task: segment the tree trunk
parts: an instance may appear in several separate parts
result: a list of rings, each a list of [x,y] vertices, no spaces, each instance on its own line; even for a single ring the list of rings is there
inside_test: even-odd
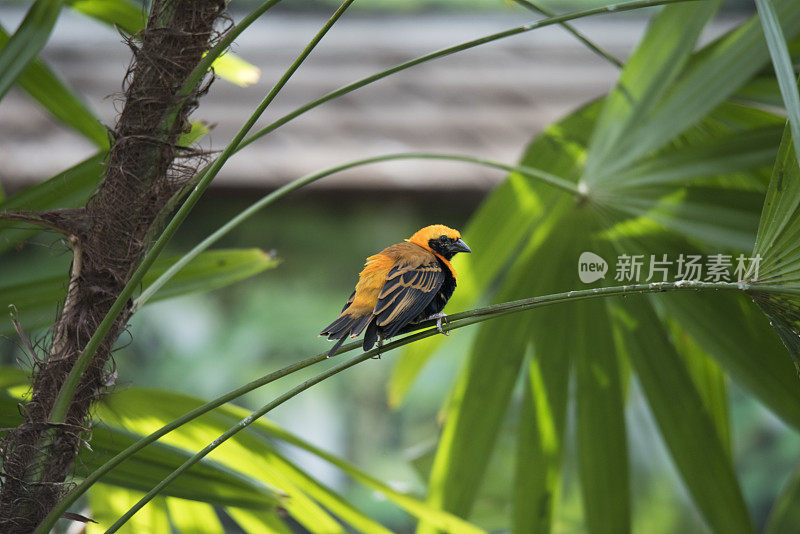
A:
[[[104,180],[82,210],[72,210],[60,223],[73,250],[70,285],[61,311],[51,331],[47,353],[35,362],[30,402],[24,406],[24,422],[5,436],[0,445],[3,463],[0,491],[0,533],[30,533],[66,491],[71,468],[89,428],[91,404],[113,384],[113,374],[107,371],[113,346],[130,317],[129,307],[121,314],[87,368],[70,403],[64,423],[51,423],[52,408],[67,375],[144,255],[158,215],[191,177],[193,169],[176,163],[176,158],[189,157],[176,145],[181,134],[189,129],[187,117],[208,85],[203,82],[185,99],[178,96],[179,89],[219,35],[213,28],[224,12],[225,0],[154,0],[145,30],[135,39],[128,40],[135,56],[126,77],[125,105],[114,130]]]

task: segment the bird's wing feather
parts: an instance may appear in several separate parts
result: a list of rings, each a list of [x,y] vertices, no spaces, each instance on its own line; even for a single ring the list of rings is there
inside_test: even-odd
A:
[[[352,303],[356,294],[356,291],[354,290],[349,297],[342,309],[343,313]]]
[[[390,337],[420,315],[437,294],[446,278],[441,266],[435,258],[431,261],[421,264],[401,264],[394,267],[386,277],[385,283],[379,294],[373,313],[377,317],[376,324],[383,328],[385,337]]]

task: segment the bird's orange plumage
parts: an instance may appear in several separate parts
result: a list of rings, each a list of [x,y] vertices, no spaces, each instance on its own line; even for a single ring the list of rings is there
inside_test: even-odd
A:
[[[456,274],[449,260],[456,252],[469,250],[457,231],[442,225],[433,225],[421,229],[404,242],[393,245],[367,259],[355,289],[338,318],[321,333],[330,339],[339,340],[329,354],[333,354],[348,336],[356,337],[366,329],[363,349],[368,350],[377,340],[391,337],[402,330],[406,325],[439,313],[450,297],[456,285]]]
[[[359,274],[359,280],[356,286],[353,300],[348,309],[351,315],[361,314],[371,312],[377,302],[379,293],[385,281],[386,277],[395,264],[395,258],[385,252],[389,249],[386,249],[380,253],[374,255],[367,258],[364,269]]]

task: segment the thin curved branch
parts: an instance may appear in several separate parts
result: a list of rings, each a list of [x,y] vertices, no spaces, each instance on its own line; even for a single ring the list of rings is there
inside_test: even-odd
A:
[[[143,305],[165,284],[193,259],[212,245],[237,226],[262,209],[289,193],[311,183],[340,172],[358,167],[387,161],[409,159],[423,159],[464,162],[521,174],[560,189],[577,197],[582,195],[575,184],[565,179],[542,170],[526,166],[516,166],[481,158],[460,155],[432,153],[401,153],[361,159],[339,165],[304,176],[285,185],[260,199],[219,228],[184,255],[148,287],[134,302],[133,307],[134,311]]]
[[[593,52],[604,59],[617,68],[620,69],[624,67],[624,63],[614,56],[609,52],[603,49],[598,45],[594,43],[581,33],[572,25],[565,22],[558,24],[571,34]],[[514,2],[527,9],[541,14],[547,17],[555,17],[554,13],[546,8],[528,0],[514,0]]]
[[[491,42],[537,29],[595,15],[629,11],[643,8],[695,0],[646,0],[642,1],[625,2],[607,6],[565,14],[537,21],[443,49],[405,62],[342,87],[300,107],[280,118],[248,137],[237,147],[237,151],[263,136],[268,134],[301,115],[329,101],[333,100],[379,80],[417,65],[476,47]]]
[[[603,297],[672,291],[731,290],[749,293],[761,292],[800,295],[800,290],[783,288],[779,286],[755,285],[744,283],[716,283],[685,281],[668,283],[639,284],[579,290],[495,304],[464,312],[449,315],[442,329],[448,332],[500,316],[555,304]],[[290,365],[233,390],[183,415],[147,436],[143,437],[116,455],[90,474],[64,498],[37,529],[35,534],[45,534],[65,510],[107,473],[128,458],[173,430],[218,407],[262,386],[327,359],[326,351],[315,356]],[[233,435],[273,408],[322,380],[363,361],[419,340],[436,335],[435,321],[431,320],[416,325],[417,332],[367,352],[333,368],[327,372],[296,387],[272,402],[261,409],[246,419],[247,423],[236,425],[237,430],[224,439]],[[354,350],[361,346],[361,341],[345,345],[336,352],[337,356]],[[194,464],[225,440],[218,438],[211,449],[199,451],[202,456],[188,460]],[[151,490],[151,498],[178,476],[179,472],[163,485]],[[177,468],[182,472],[190,466]]]

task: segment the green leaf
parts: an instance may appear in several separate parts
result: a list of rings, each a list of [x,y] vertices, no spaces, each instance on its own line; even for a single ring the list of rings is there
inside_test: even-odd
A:
[[[410,514],[448,532],[471,533],[477,534],[484,531],[451,514],[432,507],[414,497],[395,490],[344,460],[333,455],[284,430],[269,420],[262,419],[255,422],[253,426],[255,430],[263,433],[271,438],[276,438],[312,454],[332,464],[347,474],[354,480],[374,491],[380,493]],[[222,411],[229,414],[234,418],[238,418],[246,416],[248,412],[231,404],[223,406]]]
[[[117,26],[130,35],[134,35],[146,26],[146,14],[141,4],[128,0],[67,0],[67,4],[73,9],[108,25]],[[232,53],[229,52],[221,56],[214,61],[213,68],[216,75],[221,78],[243,87],[257,82],[260,78],[261,70]]]
[[[610,243],[595,242],[595,233],[617,245],[623,232],[632,230],[648,251],[657,252],[668,243],[658,237],[668,228],[679,234],[680,251],[702,244],[718,249],[748,250],[753,241],[766,178],[765,169],[775,154],[777,118],[723,101],[766,65],[768,57],[754,19],[690,57],[701,23],[684,44],[683,22],[675,10],[671,27],[662,27],[673,64],[641,62],[644,77],[632,77],[641,98],[626,112],[624,99],[609,105],[620,113],[603,126],[587,122],[582,130],[558,130],[569,143],[549,143],[539,155],[530,149],[524,157],[539,156],[568,163],[558,172],[536,160],[536,167],[570,180],[583,178],[601,184],[563,207],[539,185],[522,182],[525,193],[515,197],[511,180],[499,186],[511,213],[498,201],[475,233],[486,237],[488,255],[481,259],[481,246],[456,268],[466,280],[466,293],[460,284],[454,298],[476,299],[502,275],[500,301],[575,288],[575,261],[583,250],[604,254]],[[692,422],[715,441],[714,475],[725,485],[717,496],[693,472],[684,476],[696,501],[713,526],[745,517],[744,528],[750,524],[729,460],[728,429],[724,379],[715,364],[686,365],[681,357],[700,347],[783,418],[796,421],[797,389],[785,367],[788,360],[753,312],[724,296],[726,305],[704,304],[718,295],[703,294],[702,305],[683,294],[673,297],[692,304],[664,304],[665,321],[673,320],[689,333],[692,342],[679,353],[672,346],[668,377],[686,381],[681,385],[700,412]],[[569,341],[553,342],[551,330],[532,337],[537,356],[552,347],[576,362],[579,461],[586,522],[590,533],[630,531],[630,496],[623,407],[627,368],[612,337],[606,304],[580,304],[569,317]],[[510,327],[482,325],[448,408],[448,418],[435,459],[429,490],[430,503],[467,517],[508,404],[509,392],[527,346],[517,338],[538,325],[515,318],[502,320]],[[515,529],[547,531],[553,497],[557,492],[557,462],[522,471],[517,491],[528,498],[529,509],[515,510]],[[393,376],[391,400],[400,399],[433,349],[431,344]],[[606,163],[584,172],[586,133],[594,129],[598,146],[608,142]],[[661,390],[651,383],[651,400],[663,427],[676,424],[672,406],[665,406]],[[538,427],[520,429],[530,458],[544,458],[534,447],[545,441]],[[694,463],[679,442],[669,443],[682,473]],[[800,5],[781,1],[780,8],[788,21],[800,22]],[[473,265],[487,260],[486,279],[473,272]],[[770,352],[763,363],[752,357],[765,348]],[[726,504],[740,507],[726,517],[720,511]],[[672,342],[651,312],[661,338]],[[669,51],[654,48],[641,52],[655,56]],[[534,199],[523,210],[516,199]],[[530,421],[534,407],[525,406],[524,416]],[[495,192],[477,217],[501,194]],[[694,9],[711,9],[712,3],[696,4]],[[710,391],[699,393],[697,384],[708,384]],[[536,215],[539,201],[549,213]],[[714,316],[735,326],[720,327]],[[464,237],[472,244],[471,223]],[[505,251],[490,251],[500,241]],[[503,242],[511,221],[510,242]],[[557,344],[575,343],[573,351]],[[474,290],[469,288],[472,279],[480,281]],[[536,282],[519,282],[524,275]],[[611,139],[601,136],[607,126]],[[559,246],[542,245],[556,239]],[[654,380],[651,368],[643,373]]]
[[[782,108],[784,105],[777,79],[773,76],[760,76],[751,80],[740,88],[732,97],[733,100],[750,105],[764,106],[776,108]]]
[[[771,0],[755,0],[759,13],[767,43],[780,89],[789,117],[789,122],[793,138],[800,141],[800,95],[798,91],[797,79],[785,37],[775,9]],[[800,144],[795,143],[795,158],[800,162]]]
[[[66,5],[79,12],[111,26],[117,26],[125,32],[132,35],[145,27],[147,14],[143,6],[131,0],[66,0]]]
[[[671,456],[695,503],[714,532],[737,533],[750,533],[754,531],[736,476],[729,451],[722,440],[713,418],[682,359],[676,351],[646,297],[630,297],[623,302],[614,302],[613,307],[615,321],[624,341],[628,357],[632,364]]]
[[[205,459],[187,471],[184,476],[172,483],[165,491],[165,495],[223,506],[233,506],[257,509],[273,509],[278,502],[278,492],[243,471],[237,471],[211,460]],[[194,447],[178,447],[157,443],[144,449],[102,478],[103,483],[138,491],[146,492],[193,455]],[[92,451],[81,452],[78,459],[80,465],[75,474],[82,478],[141,437],[117,426],[96,424],[93,430]]]
[[[703,351],[691,337],[677,326],[673,320],[663,317],[664,325],[670,332],[672,344],[677,352],[682,358],[706,409],[711,416],[716,427],[719,438],[728,456],[733,457],[731,446],[731,434],[727,383],[723,369],[708,354]]]
[[[223,249],[204,252],[196,257],[158,291],[154,298],[161,300],[195,292],[214,290],[231,284],[277,266],[281,262],[271,254],[260,249]],[[143,288],[147,287],[181,257],[175,256],[158,259],[143,280]]]
[[[241,472],[237,472],[208,459],[203,459],[165,490],[165,495],[209,503],[221,506],[234,506],[258,509],[274,508],[277,501],[276,494],[262,483]],[[193,454],[193,449],[174,447],[158,442],[144,449],[103,477],[102,483],[137,491],[147,491]],[[117,426],[98,423],[93,426],[91,449],[81,448],[76,464],[75,476],[83,477],[141,437]],[[23,422],[17,406],[29,387],[23,374],[13,369],[3,369],[3,374],[21,375],[23,383],[4,387],[0,394],[0,426],[11,429]]]
[[[162,300],[196,292],[208,291],[224,287],[277,266],[281,261],[261,249],[224,249],[204,252],[193,260],[155,294],[155,300]],[[19,312],[22,324],[28,329],[37,328],[50,322],[58,302],[66,296],[67,280],[65,275],[47,276],[37,279],[4,287],[0,285],[0,308],[5,309],[14,304]],[[143,280],[143,285],[145,289],[174,263],[180,259],[180,255],[158,259]],[[13,326],[9,324],[0,324],[0,333],[13,333]]]
[[[313,446],[265,419],[261,419],[214,453],[215,460],[279,488],[287,493],[285,507],[290,514],[312,532],[344,532],[341,526],[314,502],[318,502],[362,532],[381,532],[379,525],[359,512],[337,494],[322,485],[274,450],[272,439],[277,438],[320,457],[343,470],[355,480],[373,490],[381,493],[414,516],[427,519],[449,532],[479,534],[483,531],[452,515],[432,508],[413,497],[396,491],[344,461]],[[128,390],[105,399],[97,415],[102,419],[144,433],[202,404],[200,400],[169,392],[141,388]],[[179,447],[196,447],[197,441],[208,441],[249,414],[248,410],[228,404],[169,434],[160,441]],[[270,524],[270,531],[285,532],[279,521],[269,515],[238,512],[228,508],[234,519],[249,524]]]
[[[630,137],[635,127],[644,123],[647,116],[676,79],[692,53],[697,39],[708,21],[717,10],[721,2],[716,0],[679,4],[664,7],[652,20],[645,36],[633,54],[628,60],[621,74],[616,89],[609,94],[595,128],[589,148],[584,179],[589,183],[593,183],[603,167],[608,167],[619,155],[617,148],[625,139]],[[680,33],[674,30],[680,26]]]
[[[85,102],[71,91],[41,60],[33,59],[18,77],[17,82],[20,86],[25,91],[57,119],[83,135],[101,149],[107,149],[109,144],[107,131]],[[10,37],[4,28],[0,25],[0,50],[6,45]]]
[[[213,64],[214,74],[219,77],[237,85],[241,87],[245,87],[257,83],[261,76],[261,70],[232,53],[225,53],[216,59]]]
[[[439,508],[466,518],[475,500],[520,370],[528,343],[525,327],[530,323],[525,316],[502,319],[481,328],[468,360],[459,377],[448,406],[446,423],[439,442],[428,485],[428,503],[435,508]],[[418,534],[436,532],[440,529],[428,523],[422,523],[417,530]],[[492,349],[496,339],[504,339],[502,352],[496,352]]]
[[[190,131],[182,134],[178,141],[178,145],[186,147],[191,145],[206,135],[212,129],[209,125],[202,121],[191,121],[191,127]]]
[[[213,507],[208,504],[173,498],[166,498],[166,504],[170,520],[179,534],[224,534],[225,531],[216,514]]]
[[[60,208],[72,208],[85,204],[87,198],[100,182],[104,171],[102,164],[105,158],[105,153],[99,153],[64,171],[44,182],[27,188],[0,204],[0,211],[29,211],[48,210]],[[37,228],[16,228],[17,223],[0,221],[0,252],[16,246],[41,231]]]
[[[285,466],[279,457],[275,456],[272,445],[250,430],[240,433],[214,452],[213,458],[217,463],[260,482],[265,487],[276,488],[287,495],[282,504],[287,513],[312,532],[345,532],[341,525],[305,493],[304,489],[293,482],[286,474]],[[96,417],[108,424],[118,425],[142,435],[149,434],[175,418],[201,405],[202,401],[188,396],[167,391],[142,388],[134,388],[105,397],[98,405]],[[196,451],[198,447],[209,443],[238,421],[216,409],[196,419],[190,425],[177,429],[161,438],[160,442],[175,447]]]
[[[762,282],[795,284],[800,286],[800,269],[797,264],[800,254],[796,249],[796,239],[800,226],[800,171],[793,147],[789,125],[787,123],[763,207],[754,253],[763,256],[757,279]]]
[[[91,518],[98,524],[90,523],[86,524],[86,534],[102,534],[123,514],[142,497],[143,493],[137,492],[103,484],[98,484],[89,489],[89,506],[91,510]],[[122,534],[135,534],[145,532],[149,534],[171,534],[171,530],[164,497],[157,497],[118,531]]]
[[[1,372],[0,375],[0,390],[5,390],[19,386],[24,386],[28,384],[28,377],[26,373],[20,369],[9,367],[0,367]],[[14,426],[13,422],[18,419],[11,419],[12,424],[2,426],[5,427]]]
[[[721,367],[699,345],[680,324],[675,318],[664,310],[662,298],[650,297],[650,304],[661,312],[658,317],[654,316],[651,310],[645,307],[638,313],[633,313],[633,319],[622,321],[626,313],[618,313],[614,316],[618,323],[627,328],[628,336],[648,338],[639,335],[634,327],[641,323],[640,330],[654,329],[658,331],[655,335],[658,339],[668,334],[671,345],[667,347],[657,347],[654,351],[673,350],[680,356],[690,379],[690,383],[680,388],[686,388],[699,394],[705,410],[711,417],[717,433],[717,437],[728,456],[732,458],[730,439],[730,424],[727,395],[726,378]],[[648,237],[658,244],[658,248],[670,258],[677,258],[682,254],[701,254],[701,251],[690,245],[674,234],[658,231]],[[716,325],[750,321],[750,315],[744,315],[744,310],[741,306],[714,307]],[[645,255],[649,252],[642,242],[625,236],[618,236],[616,246],[620,253],[637,254]],[[655,326],[640,320],[639,315],[653,321],[661,320],[662,326]],[[637,310],[643,307],[635,299],[631,305]],[[638,339],[633,339],[633,347],[641,350],[642,343],[635,343]],[[632,360],[642,355],[629,355],[627,359]],[[645,349],[646,354],[652,351]]]
[[[753,192],[764,187],[746,170],[759,170],[773,161],[780,119],[767,113],[724,102],[698,125],[684,134],[686,138],[618,173],[594,194],[600,201],[630,214],[658,220],[662,224],[719,247],[751,248],[756,213],[760,209],[761,197]],[[509,256],[540,220],[555,192],[531,184],[523,177],[513,174],[489,196],[469,222],[463,236],[476,252],[464,258],[456,257],[455,267],[460,274],[458,287],[446,311],[456,311],[476,305],[479,297],[507,265]],[[601,100],[571,115],[549,128],[528,147],[522,162],[563,177],[579,177],[583,172],[582,166],[588,134],[594,127]],[[429,358],[443,343],[444,339],[432,338],[410,346],[396,364],[389,386],[390,405],[398,405]],[[694,189],[687,194],[674,189],[689,181],[711,183],[709,177],[726,174],[712,183],[716,189]],[[750,192],[719,193],[719,186],[727,188],[745,186]],[[742,217],[742,207],[753,213]],[[496,240],[497,235],[507,236],[508,240]]]
[[[62,6],[62,0],[36,0],[29,9],[20,25],[15,32],[0,49],[0,101],[14,84],[25,69],[36,57],[44,47],[57,20]]]
[[[516,468],[513,532],[549,533],[553,528],[553,517],[558,503],[566,410],[570,369],[575,365],[575,355],[581,350],[580,343],[586,343],[588,325],[579,303],[539,310],[530,316],[531,322],[523,328],[533,343],[533,356],[525,381],[531,391],[524,399],[518,438],[519,444]],[[589,242],[591,222],[584,210],[558,218],[558,225],[549,230],[547,240],[535,257],[527,257],[522,253],[515,269],[523,276],[536,279],[537,286],[515,294],[539,294],[571,286],[576,259],[583,250],[591,250],[607,256],[604,245]],[[529,276],[535,264],[536,277]],[[596,341],[592,339],[588,342],[594,347]]]
[[[390,530],[365,515],[344,498],[312,477],[295,464],[276,452],[275,456],[281,459],[287,477],[304,490],[310,496],[332,513],[351,526],[358,532],[366,532],[378,534],[391,534]]]
[[[292,534],[292,532],[281,520],[276,514],[258,511],[249,510],[238,508],[226,508],[226,512],[246,533],[255,532],[267,534]]]
[[[717,293],[691,294],[665,294],[659,296],[658,303],[663,309],[665,314],[674,319],[695,341],[706,353],[710,354],[731,377],[757,397],[773,412],[791,426],[800,430],[800,383],[795,375],[791,360],[787,355],[778,338],[772,333],[766,320],[751,304],[732,294]]]
[[[618,190],[628,186],[683,185],[698,177],[717,176],[744,172],[772,164],[775,159],[783,128],[782,123],[776,125],[733,131],[728,135],[716,136],[698,143],[685,144],[634,164],[616,175],[613,183],[608,185],[609,190]]]
[[[614,149],[613,165],[598,170],[612,178],[615,171],[651,152],[660,148],[691,126],[697,123],[741,87],[765,65],[769,58],[758,19],[755,17],[705,48],[693,57],[677,82],[642,125],[626,133],[627,142],[619,143]],[[777,0],[774,4],[787,36],[793,37],[800,33],[800,4],[793,0]]]
[[[575,360],[576,378],[578,463],[587,529],[591,534],[621,534],[630,531],[630,494],[623,394],[619,362],[611,332],[611,325],[605,301],[587,301],[574,307],[574,323],[581,326],[574,332],[575,342],[573,356]]]
[[[757,282],[783,286],[790,290],[800,289],[800,248],[797,244],[800,233],[800,171],[789,127],[787,124],[766,197],[753,254],[761,259],[759,271],[752,276]],[[797,294],[779,295],[756,292],[752,295],[754,300],[769,317],[772,324],[795,362],[796,368],[800,369],[800,298]]]
[[[538,343],[539,349],[528,364],[528,372],[525,382],[525,395],[520,415],[514,493],[512,532],[522,534],[546,534],[551,532],[554,513],[557,503],[568,394],[570,362],[571,313],[570,307],[562,306],[546,310],[535,318],[533,340],[546,331],[548,343]]]
[[[766,525],[764,529],[764,534],[794,534],[797,530],[797,525],[800,524],[800,467],[793,472],[793,473],[776,500],[771,511]]]
[[[668,194],[663,190],[651,190],[614,203],[614,207],[634,215],[642,215],[644,219],[658,223],[667,229],[672,230],[693,241],[703,243],[713,250],[723,249],[746,250],[750,248],[754,241],[760,203],[762,196],[758,192],[723,189],[716,187],[686,187]]]

